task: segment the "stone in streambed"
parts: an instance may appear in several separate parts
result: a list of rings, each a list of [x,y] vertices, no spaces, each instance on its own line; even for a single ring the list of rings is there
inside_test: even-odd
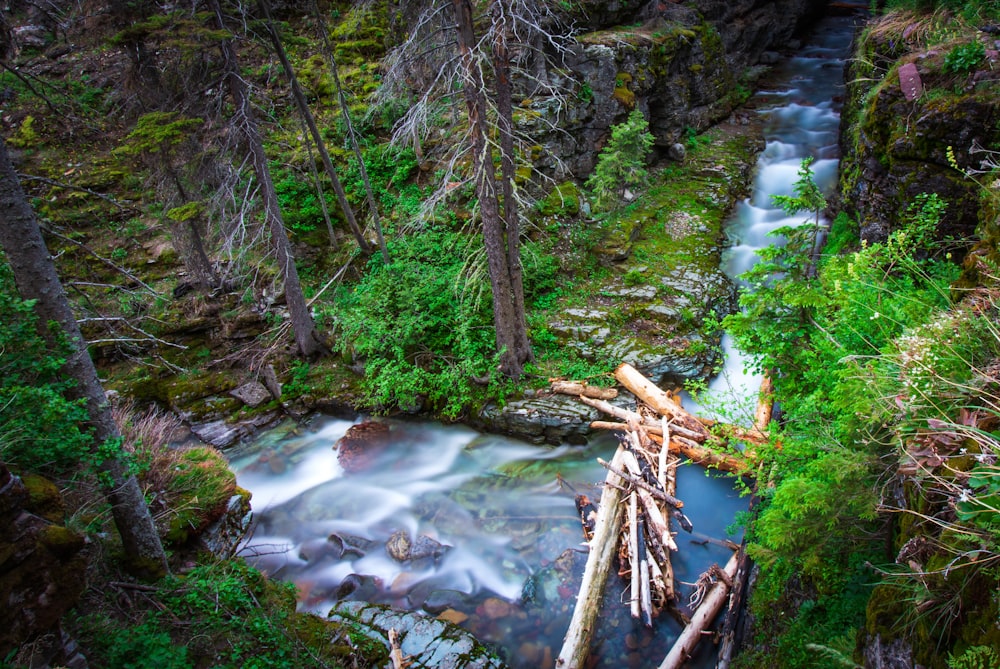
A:
[[[388,424],[372,421],[366,421],[350,427],[344,436],[336,442],[335,447],[338,452],[338,462],[346,473],[356,473],[370,468],[378,457],[386,450],[390,442],[390,428]]]

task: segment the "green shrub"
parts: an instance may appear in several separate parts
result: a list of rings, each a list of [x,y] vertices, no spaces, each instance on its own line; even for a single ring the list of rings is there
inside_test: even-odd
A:
[[[946,54],[944,61],[944,68],[946,72],[957,74],[967,74],[977,67],[981,63],[985,57],[985,48],[983,44],[977,40],[954,47]]]
[[[633,110],[625,122],[613,127],[611,138],[599,155],[597,164],[593,173],[585,184],[593,193],[598,207],[609,209],[616,203],[626,189],[644,185],[647,179],[646,163],[655,139],[648,129],[648,122],[640,110]]]
[[[334,316],[344,353],[357,356],[365,361],[364,391],[373,408],[418,406],[424,401],[448,416],[457,416],[483,392],[472,379],[489,377],[495,369],[495,339],[490,310],[489,285],[485,276],[466,277],[466,240],[458,234],[435,228],[389,242],[391,262],[372,261],[364,278],[350,291],[341,294]]]
[[[91,435],[82,427],[89,418],[83,402],[67,400],[66,393],[74,385],[61,373],[66,356],[71,354],[72,348],[67,341],[57,351],[51,351],[37,330],[37,321],[31,303],[18,297],[6,258],[0,255],[0,459],[24,469],[57,473],[72,471],[85,459],[91,444]]]

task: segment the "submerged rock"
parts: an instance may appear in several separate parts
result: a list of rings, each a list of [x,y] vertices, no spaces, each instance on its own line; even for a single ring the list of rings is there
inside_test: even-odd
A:
[[[338,451],[338,462],[347,473],[355,473],[370,468],[379,455],[383,453],[390,443],[390,428],[388,424],[374,421],[367,421],[351,426],[343,437],[336,442],[335,447]]]
[[[447,621],[429,618],[419,614],[397,611],[388,607],[360,602],[347,602],[336,605],[329,615],[330,620],[351,625],[374,642],[383,644],[388,652],[390,647],[388,639],[389,630],[395,629],[400,649],[412,669],[504,669],[506,664],[469,633]]]

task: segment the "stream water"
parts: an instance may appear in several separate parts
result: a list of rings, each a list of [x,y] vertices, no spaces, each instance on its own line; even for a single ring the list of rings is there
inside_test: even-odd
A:
[[[613,435],[597,435],[585,446],[538,446],[461,427],[424,422],[389,421],[393,444],[380,461],[361,473],[345,474],[332,447],[353,422],[318,416],[305,426],[283,426],[265,435],[231,462],[241,486],[251,491],[257,527],[243,552],[260,570],[298,585],[301,608],[324,616],[339,600],[365,600],[448,617],[498,649],[512,668],[552,667],[568,625],[586,555],[574,498],[579,492],[598,499],[597,483],[606,475],[595,457],[609,459],[616,446]],[[780,67],[769,90],[759,94],[754,105],[765,118],[767,143],[752,196],[740,205],[727,231],[733,246],[725,257],[726,270],[734,277],[752,264],[755,249],[773,242],[765,233],[780,226],[801,221],[804,216],[789,219],[769,204],[771,194],[790,193],[802,157],[816,156],[816,177],[826,189],[832,188],[837,168],[837,103],[844,59],[852,29],[849,19],[827,19],[807,47]],[[700,573],[714,562],[725,563],[730,550],[705,538],[722,539],[746,501],[731,481],[691,465],[679,471],[678,490],[697,535],[679,534],[674,566],[683,601]],[[597,667],[657,667],[681,629],[665,614],[650,632],[628,618],[627,583],[611,575],[593,649]],[[733,351],[722,375],[711,383],[709,397],[756,398],[755,380],[743,373],[743,359]],[[436,548],[437,556],[399,563],[389,556],[385,544],[402,535]],[[703,647],[690,667],[713,666],[714,651]],[[719,400],[702,401],[710,409]]]

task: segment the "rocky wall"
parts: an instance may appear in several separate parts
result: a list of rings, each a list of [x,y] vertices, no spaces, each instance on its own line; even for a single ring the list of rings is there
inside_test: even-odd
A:
[[[862,240],[880,242],[914,215],[910,205],[920,193],[936,194],[948,203],[937,236],[967,239],[974,236],[980,223],[980,185],[964,173],[968,168],[978,168],[981,157],[974,152],[974,147],[1000,146],[1000,63],[995,49],[989,49],[981,65],[966,72],[949,71],[945,64],[947,52],[956,45],[931,48],[906,43],[906,21],[900,21],[899,36],[875,28],[869,29],[860,41],[846,73],[848,84],[841,133],[842,158],[840,187],[842,207],[859,223]]]
[[[773,51],[795,46],[794,38],[820,16],[827,2],[820,0],[788,0],[767,3],[702,0],[681,5],[670,2],[576,2],[565,22],[578,28],[568,54],[548,54],[545,67],[534,67],[561,96],[538,95],[538,89],[522,81],[520,106],[514,112],[519,129],[539,142],[537,166],[560,177],[584,178],[592,171],[599,151],[610,136],[610,127],[623,121],[636,106],[646,114],[658,148],[664,153],[690,131],[701,131],[729,115],[748,96],[760,62],[775,60]]]

